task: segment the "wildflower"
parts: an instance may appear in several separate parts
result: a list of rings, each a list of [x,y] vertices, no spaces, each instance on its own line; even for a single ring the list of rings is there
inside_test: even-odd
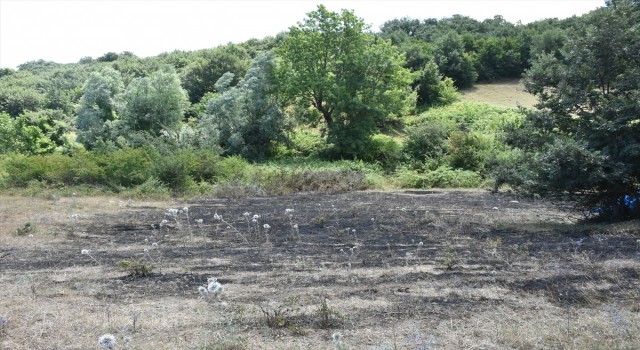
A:
[[[356,234],[356,229],[352,229],[351,232],[354,234]]]
[[[419,246],[423,246],[424,244],[421,240],[418,244]]]
[[[145,238],[144,242],[145,240],[145,243],[148,243],[148,238]]]
[[[149,252],[148,248],[145,248],[144,251],[144,253],[148,253]]]
[[[340,344],[342,341],[342,334],[339,332],[337,332],[332,334],[332,339],[335,343]]]
[[[297,230],[299,228],[298,224],[294,224],[293,227],[293,228]]]
[[[218,279],[213,277],[208,279],[208,283],[207,290],[209,293],[213,293],[215,295],[222,293],[224,288],[223,288],[222,284],[217,281],[217,280]]]
[[[287,208],[286,210],[285,208],[285,213],[288,214],[290,214],[294,212],[294,209],[291,209]]]
[[[162,220],[160,224],[160,227],[166,226],[168,223],[168,221],[166,220]]]
[[[253,218],[255,219],[252,219],[252,223],[257,223],[258,222],[257,219]]]
[[[82,255],[89,255],[90,251],[86,249],[82,249],[81,252]]]
[[[200,225],[203,224],[203,219],[199,219],[195,220],[196,224]]]
[[[187,207],[185,207],[181,210],[186,214],[188,214],[189,208]]]
[[[73,220],[78,220],[80,217],[80,215],[78,214],[72,214],[71,217]]]
[[[155,241],[153,244],[152,242],[152,247],[157,247],[158,245],[157,241],[156,243]]]
[[[264,224],[263,226],[265,230],[266,229],[267,230],[271,228],[272,227],[268,224]]]
[[[175,217],[178,215],[179,210],[177,209],[167,209],[167,213],[165,213],[165,215]]]
[[[252,214],[249,212],[244,212],[243,215],[244,217],[248,217]]]
[[[220,214],[214,213],[214,220],[222,220],[222,216],[218,215]]]
[[[114,349],[116,344],[116,339],[114,338],[116,337],[111,334],[105,334],[101,336],[100,336],[98,340],[98,345],[105,349]]]
[[[205,298],[208,293],[208,292],[207,288],[201,286],[197,288],[200,296],[200,298]]]
[[[254,214],[253,217],[254,220],[256,220],[260,218],[260,215],[256,214]]]

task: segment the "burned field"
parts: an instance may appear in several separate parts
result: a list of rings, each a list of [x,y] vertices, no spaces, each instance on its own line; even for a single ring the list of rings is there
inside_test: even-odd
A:
[[[117,341],[116,349],[449,349],[636,348],[640,321],[640,231],[633,224],[600,226],[581,224],[548,203],[517,200],[480,191],[440,191],[362,192],[329,195],[305,194],[278,197],[208,198],[182,203],[126,204],[107,210],[94,209],[82,211],[84,199],[57,202],[46,210],[65,212],[65,221],[41,226],[45,213],[34,213],[30,218],[39,229],[19,235],[3,233],[0,254],[2,296],[0,303],[0,349],[98,349],[97,337],[110,332]],[[225,287],[223,293],[198,293],[213,276]]]

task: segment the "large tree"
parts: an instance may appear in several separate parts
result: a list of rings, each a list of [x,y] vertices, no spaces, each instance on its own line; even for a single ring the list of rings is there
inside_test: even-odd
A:
[[[364,148],[370,135],[391,116],[404,114],[415,105],[415,96],[411,93],[412,73],[404,67],[405,56],[388,41],[369,33],[367,25],[351,11],[344,10],[340,13],[331,12],[321,5],[301,23],[293,27],[277,52],[281,60],[279,75],[281,89],[289,100],[304,108],[311,107],[317,111],[317,115],[324,121],[329,132],[329,141],[333,143],[340,155],[357,156]]]
[[[121,96],[119,109],[123,124],[131,130],[136,132],[141,131],[156,136],[163,130],[174,131],[178,129],[188,103],[187,94],[180,84],[180,80],[174,68],[170,66],[165,66],[148,77],[137,78],[132,81]]]
[[[640,6],[637,2],[622,0],[608,2],[606,7],[594,11],[585,18],[585,24],[571,35],[559,59],[551,54],[541,56],[527,73],[525,81],[526,88],[539,97],[539,111],[530,115],[524,123],[524,128],[512,134],[512,141],[523,150],[530,161],[513,183],[518,187],[535,193],[574,200],[579,209],[613,219],[640,217]]]
[[[116,120],[117,116],[115,110],[116,105],[115,98],[123,89],[123,83],[120,74],[113,69],[108,67],[99,71],[93,72],[86,81],[82,89],[83,93],[80,101],[76,123],[78,130],[78,141],[90,148],[94,146],[97,140],[104,137],[105,131],[105,122]]]
[[[201,145],[216,149],[220,147],[225,154],[239,154],[246,158],[255,160],[264,158],[274,142],[284,140],[287,127],[284,116],[279,106],[274,89],[273,71],[275,58],[273,52],[267,52],[256,57],[253,61],[251,67],[235,87],[230,86],[234,78],[232,73],[226,73],[216,82],[215,87],[219,92],[207,102],[205,113],[200,121],[198,130]]]

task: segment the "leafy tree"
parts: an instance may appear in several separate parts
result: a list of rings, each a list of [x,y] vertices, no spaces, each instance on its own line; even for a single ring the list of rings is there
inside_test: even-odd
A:
[[[78,141],[91,148],[99,138],[103,137],[105,132],[105,122],[116,120],[115,101],[115,96],[123,90],[123,84],[119,73],[113,69],[106,67],[100,71],[92,73],[82,87],[83,94],[80,101],[76,123],[78,130]]]
[[[178,75],[171,66],[166,66],[147,77],[133,79],[119,99],[119,110],[122,122],[128,129],[134,132],[142,131],[158,137],[163,130],[178,130],[188,103],[186,92],[182,89]]]
[[[0,153],[8,153],[13,152],[18,153],[22,153],[30,155],[49,153],[55,148],[55,144],[44,134],[38,126],[32,125],[27,117],[21,116],[14,118],[3,111],[0,115],[0,135],[3,135],[0,139]]]
[[[574,200],[577,208],[592,214],[596,213],[610,219],[640,217],[640,122],[640,33],[637,29],[640,22],[640,5],[627,0],[609,2],[607,7],[599,9],[586,16],[585,25],[570,35],[560,60],[551,54],[543,55],[526,75],[525,86],[539,97],[539,111],[528,115],[523,127],[525,132],[517,132],[513,144],[526,151],[523,156],[531,160],[521,173],[529,175],[509,181],[517,188],[523,191],[559,198]]]
[[[273,72],[275,63],[275,56],[272,51],[261,55],[254,59],[251,67],[235,87],[230,86],[234,74],[226,73],[214,84],[220,93],[212,97],[207,104],[206,111],[200,122],[199,129],[201,137],[201,145],[216,149],[220,148],[228,155],[241,155],[246,158],[255,160],[264,158],[274,142],[283,140],[287,127],[284,116],[276,98]]]
[[[333,143],[338,155],[351,157],[356,156],[366,148],[369,137],[392,116],[406,113],[414,104],[414,96],[410,90],[412,75],[409,70],[403,67],[405,59],[399,50],[388,41],[368,33],[364,21],[345,9],[340,13],[330,12],[321,4],[318,9],[308,14],[308,18],[290,29],[289,34],[277,51],[281,59],[279,78],[281,89],[288,100],[292,101],[302,108],[313,107],[324,122],[329,132],[329,141]]]
[[[206,93],[216,91],[214,85],[223,74],[230,71],[237,78],[233,81],[234,85],[246,72],[249,60],[248,54],[238,45],[228,44],[230,45],[222,46],[204,52],[202,57],[195,60],[186,67],[182,79],[184,87],[188,94],[191,103],[198,103]]]
[[[464,44],[461,36],[454,32],[450,32],[445,36],[436,41],[435,56],[435,60],[438,65],[440,72],[446,76],[452,78],[458,88],[471,87],[477,78],[477,73],[473,65],[472,59],[465,51]]]

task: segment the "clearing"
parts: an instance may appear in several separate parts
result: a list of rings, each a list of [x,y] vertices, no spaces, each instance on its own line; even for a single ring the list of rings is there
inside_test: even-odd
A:
[[[499,106],[514,108],[520,106],[527,108],[533,108],[537,101],[535,96],[526,92],[522,83],[519,79],[510,79],[487,83],[476,83],[472,88],[460,90],[461,100],[479,102],[491,104]]]
[[[72,197],[44,199],[7,196],[0,198],[0,348],[16,350],[53,349],[95,349],[100,335],[110,333],[118,340],[115,349],[629,349],[637,348],[640,326],[640,237],[636,223],[600,226],[575,225],[574,219],[545,202],[519,200],[478,191],[433,190],[393,192],[356,192],[340,194],[301,194],[277,197],[205,198],[184,203],[120,201],[114,198]],[[198,289],[212,276],[225,286],[220,298],[212,295],[199,296]],[[133,276],[118,266],[124,260],[139,263],[138,270],[155,267],[147,276]],[[166,209],[189,207],[173,216]]]

